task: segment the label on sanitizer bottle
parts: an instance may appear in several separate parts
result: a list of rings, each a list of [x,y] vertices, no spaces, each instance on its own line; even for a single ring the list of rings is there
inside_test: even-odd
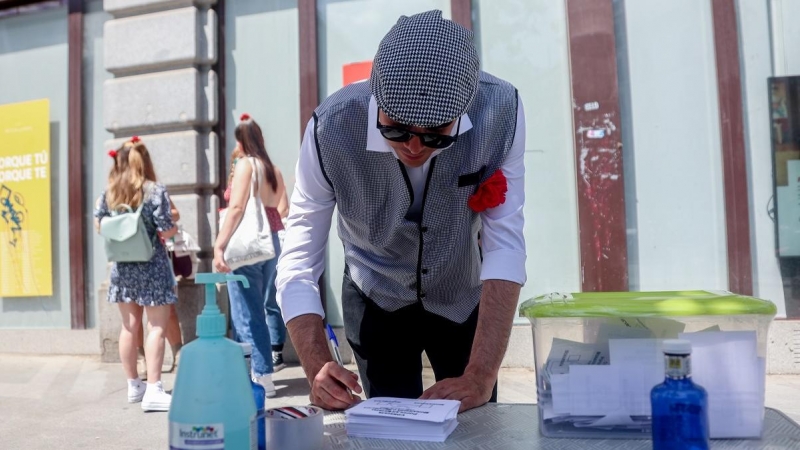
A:
[[[222,423],[204,424],[187,424],[172,422],[170,423],[169,436],[170,450],[224,450],[224,426]]]

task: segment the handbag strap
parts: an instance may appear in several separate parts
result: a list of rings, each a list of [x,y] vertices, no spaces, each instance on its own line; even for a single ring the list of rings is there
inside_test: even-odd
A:
[[[260,162],[257,158],[249,157],[254,172],[253,176],[257,189],[254,193],[251,182],[251,196],[255,195],[255,203],[258,213],[259,222],[269,228],[269,224],[266,209],[261,201],[260,192],[261,177],[262,171]]]
[[[260,194],[261,174],[260,166],[259,162],[256,158],[252,157],[247,157],[253,169],[253,173],[251,175],[251,188],[250,192],[251,198],[255,199],[257,205],[260,206],[261,204]]]

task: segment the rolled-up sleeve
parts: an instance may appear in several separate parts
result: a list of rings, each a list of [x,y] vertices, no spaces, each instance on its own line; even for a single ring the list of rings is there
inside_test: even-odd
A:
[[[320,165],[314,134],[314,123],[313,119],[308,122],[303,138],[296,170],[296,182],[292,196],[286,231],[281,255],[278,262],[276,280],[277,298],[285,323],[303,314],[316,314],[324,318],[324,312],[321,302],[318,280],[324,269],[325,253],[335,202],[333,189],[325,178]]]
[[[506,159],[501,168],[507,180],[508,186],[505,202],[497,207],[488,209],[481,213],[482,226],[481,239],[483,258],[481,273],[481,280],[497,279],[510,281],[523,285],[526,281],[526,252],[524,234],[524,216],[523,212],[525,196],[524,175],[525,119],[521,98],[518,103],[516,129],[514,139]]]

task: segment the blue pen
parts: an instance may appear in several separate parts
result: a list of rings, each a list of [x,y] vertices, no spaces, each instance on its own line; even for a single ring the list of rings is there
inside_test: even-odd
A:
[[[340,353],[339,348],[338,341],[334,332],[330,324],[326,324],[326,328],[328,336],[328,338],[331,343],[334,355],[336,361],[339,366],[343,367],[343,362]]]
[[[331,344],[333,351],[335,360],[340,367],[343,367],[343,362],[340,353],[339,349],[338,340],[330,324],[326,324],[326,328],[329,340]],[[348,394],[353,395],[350,389],[348,387],[347,390]]]

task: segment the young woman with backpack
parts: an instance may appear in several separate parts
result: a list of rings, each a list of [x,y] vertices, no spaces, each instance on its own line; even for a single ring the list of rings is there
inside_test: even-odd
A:
[[[160,378],[165,345],[165,333],[171,314],[171,305],[177,301],[172,267],[162,240],[172,237],[177,231],[171,212],[171,201],[164,185],[157,183],[153,166],[148,150],[138,137],[134,136],[118,149],[108,152],[114,161],[108,180],[108,186],[98,200],[95,214],[95,225],[100,232],[104,221],[118,214],[140,209],[140,219],[144,226],[147,237],[152,244],[152,253],[147,260],[127,262],[114,262],[111,269],[108,301],[119,305],[122,318],[122,328],[119,341],[119,350],[123,368],[128,379],[128,401],[132,403],[142,402],[141,408],[146,411],[168,411],[172,397],[164,391]],[[142,331],[142,312],[146,312],[150,329],[145,344],[148,384],[142,382],[137,373],[137,346],[138,336]]]

